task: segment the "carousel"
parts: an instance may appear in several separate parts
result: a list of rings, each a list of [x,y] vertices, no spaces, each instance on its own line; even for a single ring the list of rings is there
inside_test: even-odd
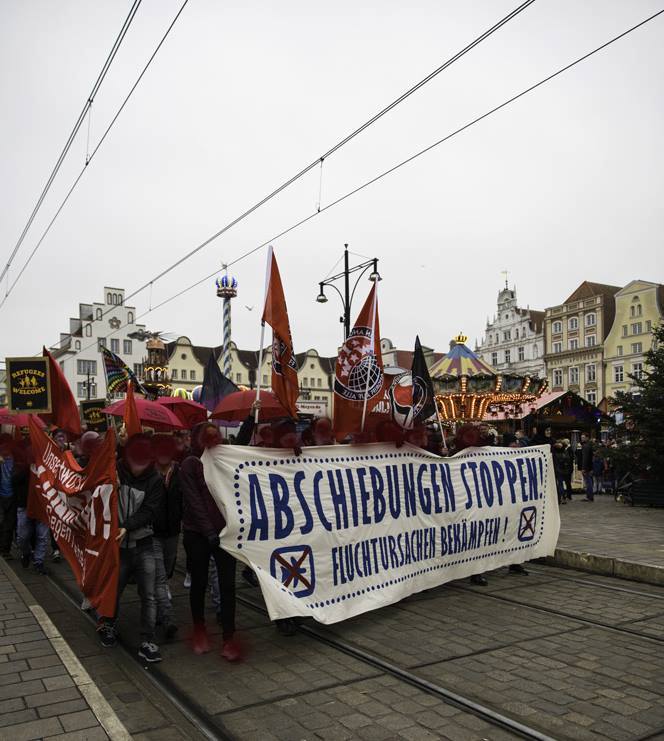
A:
[[[514,374],[499,374],[466,346],[467,336],[460,334],[450,342],[450,351],[430,368],[439,420],[450,425],[457,422],[480,422],[488,416],[520,417],[525,409],[531,408],[549,385],[545,379]]]

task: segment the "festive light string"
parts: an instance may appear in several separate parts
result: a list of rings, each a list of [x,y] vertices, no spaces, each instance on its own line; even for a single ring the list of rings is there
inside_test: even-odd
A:
[[[233,220],[143,285],[131,292],[125,297],[125,301],[131,299],[171,272],[229,230],[304,176],[397,106],[522,12],[535,2],[535,0],[526,0],[490,28],[389,104],[352,132],[338,142],[326,152]],[[27,261],[29,263],[83,175],[84,169],[79,175]],[[1,309],[17,281],[27,267],[27,262],[0,304]],[[100,321],[114,309],[110,308],[103,312],[101,316],[90,321]],[[317,213],[324,211],[318,203]]]
[[[135,0],[111,49],[108,56],[79,116],[52,171],[10,256],[0,275],[0,282],[5,277],[31,226],[78,132],[90,110],[96,96],[138,10],[142,0]]]
[[[533,91],[601,51],[664,13],[662,9],[635,25],[532,85],[447,135],[350,191],[324,207],[315,211],[268,240],[242,254],[226,264],[228,268],[238,263],[318,216],[418,158]],[[137,316],[137,320],[187,293],[219,273],[219,268],[212,272]],[[92,343],[74,353],[73,357],[96,344]],[[128,325],[125,323],[111,332],[108,337]]]
[[[49,223],[13,282],[7,289],[5,295],[0,303],[0,310],[2,308],[43,242],[86,171],[88,166],[95,156],[145,74],[183,11],[189,0],[185,0],[167,29],[125,98],[113,117],[93,151],[86,159],[85,164],[75,180]]]

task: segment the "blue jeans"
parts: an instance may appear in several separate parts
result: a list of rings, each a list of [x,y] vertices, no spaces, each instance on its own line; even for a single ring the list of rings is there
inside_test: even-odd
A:
[[[178,535],[168,537],[153,537],[153,546],[155,558],[155,596],[157,607],[157,620],[162,624],[167,626],[173,623],[173,614],[172,603],[169,597],[168,580],[173,571],[177,554]]]
[[[594,482],[593,473],[590,471],[583,471],[583,476],[584,484],[586,491],[587,497],[590,501],[594,499]]]
[[[35,564],[43,564],[47,550],[49,535],[49,529],[46,524],[38,520],[28,517],[26,508],[17,508],[16,534],[17,544],[22,555],[27,556],[32,553],[32,557]],[[34,534],[35,538],[35,545],[33,551],[31,543]]]
[[[153,642],[156,619],[157,607],[155,595],[156,567],[156,561],[153,548],[152,538],[148,537],[138,542],[134,548],[120,548],[120,564],[115,618],[106,618],[105,622],[113,623],[117,620],[121,596],[131,577],[134,576],[136,582],[141,603],[140,620],[140,642]]]

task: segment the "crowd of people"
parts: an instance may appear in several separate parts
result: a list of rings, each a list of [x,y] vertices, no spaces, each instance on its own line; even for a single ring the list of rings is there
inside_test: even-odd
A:
[[[302,447],[336,444],[331,420],[323,417],[298,428],[292,420],[279,420],[257,426],[252,411],[235,436],[223,440],[218,427],[209,422],[200,423],[191,430],[164,434],[147,431],[128,437],[120,429],[117,452],[119,549],[120,565],[115,615],[99,617],[97,629],[102,646],[111,648],[117,643],[117,626],[122,594],[129,583],[136,583],[140,599],[139,654],[147,663],[162,660],[156,638],[158,630],[163,641],[172,640],[178,632],[169,584],[174,574],[180,538],[186,555],[186,575],[192,623],[192,648],[198,655],[211,650],[205,616],[205,599],[211,584],[212,600],[222,632],[222,657],[233,662],[241,657],[241,648],[235,637],[235,558],[220,547],[219,536],[226,523],[206,485],[201,458],[204,448],[223,443],[290,449],[300,455]],[[497,431],[488,425],[461,425],[452,436],[436,425],[418,425],[406,431],[390,420],[377,422],[369,431],[345,439],[349,443],[384,442],[400,446],[407,442],[445,457],[471,446],[501,445],[511,447],[551,444],[559,502],[564,503],[572,497],[572,479],[575,463],[583,474],[587,502],[605,484],[608,457],[601,455],[586,435],[574,453],[568,439],[554,439],[549,428],[541,431],[506,433],[500,441]],[[14,541],[22,566],[47,575],[46,560],[50,541],[51,559],[59,560],[59,552],[46,524],[29,516],[27,505],[30,471],[30,449],[27,437],[20,442],[10,435],[0,436],[0,555],[10,559]],[[54,430],[50,436],[61,449],[70,448],[78,464],[84,467],[103,438],[90,430],[69,444],[64,430]],[[276,628],[286,636],[295,633],[295,625],[291,619],[276,620]],[[248,567],[241,574],[253,587],[257,585],[256,577]],[[475,574],[470,581],[483,586],[487,584],[486,574]],[[511,573],[528,574],[520,563],[510,567]]]

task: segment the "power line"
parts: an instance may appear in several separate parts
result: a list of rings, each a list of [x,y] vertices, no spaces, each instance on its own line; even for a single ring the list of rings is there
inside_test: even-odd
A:
[[[515,95],[428,146],[353,189],[321,209],[315,211],[269,239],[227,263],[228,268],[240,262],[260,250],[317,217],[322,213],[334,207],[411,162],[504,108],[596,54],[664,13],[662,9],[591,51]],[[137,320],[158,309],[192,290],[217,274],[218,268],[214,271],[174,294],[136,317]],[[74,353],[73,357],[96,344],[93,343]],[[109,334],[114,334],[128,325],[125,323]]]
[[[420,81],[414,85],[356,129],[338,142],[324,154],[316,159],[214,234],[147,282],[127,295],[125,300],[131,299],[169,273],[240,222],[298,180],[361,133],[418,90],[531,5],[536,0],[526,0],[507,15]],[[81,172],[56,213],[33,253],[34,253],[57,217],[82,176]],[[1,309],[17,281],[13,282],[0,306]],[[100,321],[110,310],[103,312],[102,317],[92,321]],[[19,279],[27,263],[19,275]]]
[[[88,113],[108,71],[137,12],[142,0],[135,0],[129,12],[93,87],[54,167],[28,219],[16,244],[13,249],[7,262],[0,275],[0,282],[4,278],[24,240],[26,235],[36,216],[76,136]]]
[[[2,308],[40,247],[61,212],[76,188],[93,159],[120,115],[162,46],[179,17],[190,0],[185,0],[164,34],[125,98],[113,117],[91,154],[87,157],[84,165],[49,223],[13,282],[8,288],[0,304],[0,309]]]

